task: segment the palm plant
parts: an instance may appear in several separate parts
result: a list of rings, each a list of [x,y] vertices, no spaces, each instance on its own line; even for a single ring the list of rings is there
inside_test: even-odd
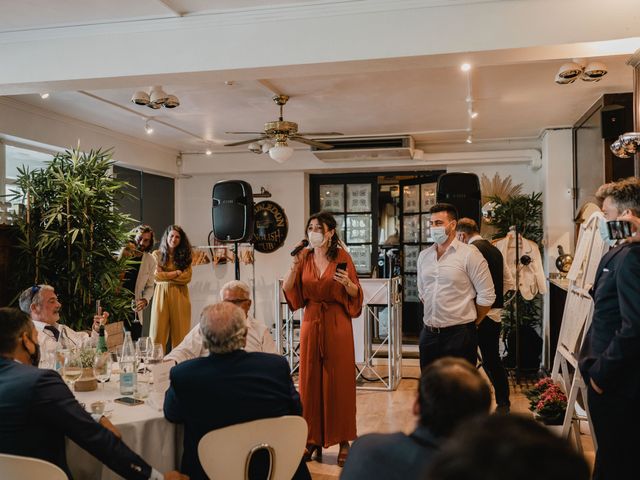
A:
[[[46,283],[54,286],[62,305],[61,316],[65,323],[77,329],[86,328],[91,324],[95,300],[100,299],[102,306],[110,311],[113,319],[124,315],[129,305],[128,292],[120,288],[122,274],[126,267],[126,260],[117,258],[114,254],[125,242],[131,217],[116,210],[117,201],[123,194],[124,182],[113,179],[109,172],[114,163],[111,150],[93,150],[85,152],[76,149],[60,153],[43,169],[20,168],[16,184],[18,189],[13,191],[14,199],[25,204],[25,215],[17,221],[19,233],[16,281],[21,288],[36,284]]]

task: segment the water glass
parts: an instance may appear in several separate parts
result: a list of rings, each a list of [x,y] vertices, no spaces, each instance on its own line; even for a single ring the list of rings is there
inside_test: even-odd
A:
[[[146,370],[146,366],[153,349],[153,344],[152,340],[148,337],[140,337],[136,344],[136,354],[139,359],[144,361],[145,363],[143,371]]]
[[[104,392],[104,384],[110,379],[112,367],[112,363],[111,354],[107,352],[102,353],[96,353],[94,360],[94,365],[93,369],[94,375],[97,381],[102,385],[101,388]]]

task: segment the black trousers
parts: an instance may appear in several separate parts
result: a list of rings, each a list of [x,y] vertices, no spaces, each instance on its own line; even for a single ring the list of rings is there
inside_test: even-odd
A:
[[[134,319],[133,312],[131,315],[127,315],[124,320],[124,329],[131,332],[133,342],[135,342],[141,337],[142,333],[142,324],[139,322],[135,322]]]
[[[640,418],[637,411],[640,401],[619,395],[613,392],[596,393],[589,384],[588,389],[588,406],[598,446],[596,453],[593,480],[622,480],[638,478],[638,432],[640,428]]]
[[[433,331],[425,326],[421,332],[419,342],[420,364],[421,370],[437,359],[447,356],[460,357],[465,359],[475,366],[477,362],[477,348],[478,344],[477,331],[474,321],[469,323],[441,329],[438,331]]]
[[[488,317],[486,317],[478,326],[478,344],[482,358],[482,365],[494,388],[496,401],[497,406],[510,406],[508,377],[499,354],[499,341],[501,324]]]

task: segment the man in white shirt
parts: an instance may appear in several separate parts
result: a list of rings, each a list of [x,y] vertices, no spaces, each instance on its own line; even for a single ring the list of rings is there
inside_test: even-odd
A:
[[[232,303],[242,308],[247,317],[248,327],[247,339],[245,350],[251,352],[276,353],[275,343],[265,324],[252,317],[249,312],[252,303],[249,286],[244,282],[236,280],[225,283],[220,291],[221,300]],[[209,350],[204,347],[202,335],[199,325],[196,325],[187,335],[180,344],[164,357],[164,361],[173,361],[177,364],[190,359],[209,355]]]
[[[68,339],[69,343],[81,347],[84,340],[97,333],[101,324],[107,324],[108,312],[101,312],[93,318],[92,332],[77,332],[65,325],[59,325],[61,304],[52,285],[40,284],[28,288],[21,293],[19,300],[20,309],[31,317],[38,332],[38,342],[44,353],[55,351],[60,339]]]
[[[501,252],[488,241],[482,238],[477,224],[472,218],[461,218],[457,223],[456,229],[458,241],[475,246],[487,261],[495,289],[496,299],[485,319],[478,324],[478,342],[482,360],[482,365],[494,388],[497,407],[495,412],[508,413],[510,409],[508,378],[500,357],[499,348],[499,342],[501,327],[501,315],[504,304],[504,293],[515,290],[515,282]]]
[[[477,248],[463,243],[456,239],[457,210],[452,204],[440,203],[431,207],[431,236],[435,243],[420,253],[417,263],[417,282],[419,295],[424,307],[424,327],[420,335],[419,345],[421,369],[440,357],[451,356],[464,358],[474,366],[477,362],[477,338],[476,325],[486,316],[495,300],[494,288],[487,262]]]

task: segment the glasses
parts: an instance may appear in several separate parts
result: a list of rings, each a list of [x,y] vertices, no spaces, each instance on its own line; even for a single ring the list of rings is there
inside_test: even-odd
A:
[[[237,305],[250,301],[250,299],[229,299],[224,301]]]

